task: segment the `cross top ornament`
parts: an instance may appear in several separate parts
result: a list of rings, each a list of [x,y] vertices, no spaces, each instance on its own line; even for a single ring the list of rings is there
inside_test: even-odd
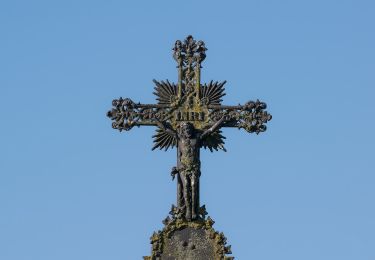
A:
[[[147,104],[137,103],[128,98],[114,99],[112,103],[113,107],[106,115],[112,120],[112,127],[120,131],[127,131],[136,126],[157,126],[156,133],[153,137],[154,145],[153,150],[157,148],[166,150],[173,147],[177,147],[177,165],[172,168],[171,174],[173,179],[177,178],[177,206],[172,206],[171,214],[173,218],[189,221],[204,219],[207,213],[204,206],[200,206],[199,196],[200,160],[200,149],[205,148],[211,151],[224,150],[224,137],[220,129],[224,127],[233,127],[257,134],[266,131],[266,124],[272,117],[266,110],[266,104],[258,100],[247,102],[243,105],[230,106],[221,104],[226,81],[201,84],[201,63],[205,60],[207,49],[203,41],[196,41],[192,36],[188,36],[184,41],[177,40],[173,48],[173,57],[177,63],[178,75],[178,80],[177,84],[167,81],[159,81],[153,80],[157,104]]]

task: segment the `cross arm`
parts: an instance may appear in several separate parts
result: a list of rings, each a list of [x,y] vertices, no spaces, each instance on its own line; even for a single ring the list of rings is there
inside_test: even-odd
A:
[[[225,118],[224,114],[217,122],[213,124],[210,128],[203,132],[203,134],[201,136],[202,139],[206,137],[208,135],[214,132],[218,129],[219,129],[223,122],[224,122]]]
[[[175,138],[177,138],[177,134],[174,130],[169,127],[164,124],[166,123],[161,122],[158,120],[156,120],[156,125],[165,132],[169,134],[171,136]]]
[[[231,106],[219,105],[215,105],[209,106],[210,112],[210,116],[211,120],[215,121],[224,118],[223,122],[221,124],[222,127],[236,127],[240,129],[245,129],[247,132],[252,133],[254,132],[258,134],[262,132],[266,131],[266,123],[272,119],[272,116],[265,110],[267,107],[265,103],[258,100],[256,101],[249,101],[243,105]]]
[[[131,129],[135,126],[157,126],[160,121],[168,120],[168,106],[157,104],[148,104],[134,103],[131,99],[127,98],[123,99],[121,96],[119,99],[115,99],[111,102],[113,106],[111,110],[107,112],[107,116],[112,120],[112,128],[117,129],[120,131],[127,131]]]

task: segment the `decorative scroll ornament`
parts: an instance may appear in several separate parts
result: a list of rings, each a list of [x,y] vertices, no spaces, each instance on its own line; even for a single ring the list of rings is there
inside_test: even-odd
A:
[[[256,102],[250,101],[244,105],[232,106],[218,106],[217,109],[212,109],[210,114],[210,118],[214,121],[219,119],[223,117],[225,118],[225,123],[223,123],[223,127],[236,127],[240,129],[245,129],[247,132],[259,134],[260,132],[264,132],[267,128],[265,124],[272,119],[272,116],[266,111],[263,110],[266,109],[266,104],[257,100]]]

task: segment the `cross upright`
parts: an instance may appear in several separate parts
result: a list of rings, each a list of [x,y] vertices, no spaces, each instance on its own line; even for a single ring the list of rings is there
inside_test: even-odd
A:
[[[173,58],[177,61],[178,75],[178,80],[177,84],[167,81],[160,81],[152,80],[155,84],[154,93],[157,97],[157,104],[146,104],[136,103],[128,98],[120,98],[112,101],[113,108],[106,114],[112,121],[112,127],[120,131],[124,130],[128,131],[135,126],[157,126],[156,133],[153,137],[154,141],[153,150],[157,148],[162,149],[177,147],[177,165],[172,168],[171,174],[173,179],[177,176],[177,206],[172,207],[173,215],[188,221],[192,221],[204,218],[206,213],[204,206],[200,207],[199,195],[200,161],[200,148],[207,148],[211,151],[220,149],[226,151],[224,147],[224,137],[221,132],[220,127],[234,127],[258,134],[267,130],[265,125],[272,117],[266,110],[266,104],[258,100],[254,101],[249,101],[243,105],[228,106],[221,104],[226,81],[220,82],[211,82],[201,85],[201,63],[205,60],[207,50],[203,41],[195,41],[191,35],[183,41],[176,40],[173,50]]]

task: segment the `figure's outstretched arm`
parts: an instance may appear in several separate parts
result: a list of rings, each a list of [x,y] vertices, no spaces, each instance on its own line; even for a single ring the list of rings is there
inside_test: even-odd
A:
[[[170,128],[166,126],[165,125],[165,124],[159,121],[156,121],[157,126],[163,130],[165,132],[173,136],[173,137],[177,138],[177,133],[173,130]]]
[[[223,116],[223,117],[208,129],[204,132],[203,133],[201,136],[201,138],[203,138],[212,133],[216,131],[220,127],[224,120],[225,116]]]

